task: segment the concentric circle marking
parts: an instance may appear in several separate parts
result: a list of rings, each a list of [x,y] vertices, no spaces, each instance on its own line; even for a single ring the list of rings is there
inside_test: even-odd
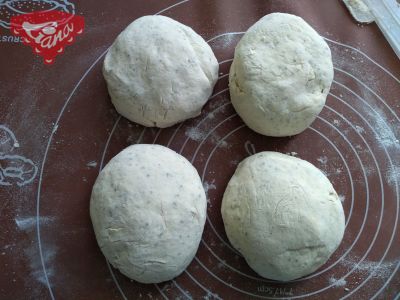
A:
[[[80,79],[69,96],[59,114],[54,126],[58,126],[60,120],[70,100],[83,80],[102,57],[104,56],[108,49],[102,55],[97,58]],[[394,178],[395,182],[396,194],[397,199],[396,204],[396,217],[391,237],[387,247],[383,255],[376,268],[378,268],[386,256],[392,244],[397,228],[399,212],[399,195],[397,178]],[[43,176],[43,172],[50,145],[55,131],[53,130],[49,138],[41,168],[39,179],[39,184],[37,198],[37,219],[39,221],[40,211],[40,201],[41,185]],[[379,99],[395,118],[400,122],[399,118],[396,114],[386,103],[382,98],[360,80],[346,71],[335,68],[335,69],[347,75],[359,83],[370,92]],[[42,267],[44,272],[46,282],[51,298],[54,299],[54,297],[48,278],[45,265],[43,259],[42,249],[40,235],[40,224],[37,220],[36,228]],[[368,59],[399,83],[400,81],[392,74],[361,51],[350,46],[324,38],[328,41],[352,49],[356,51]],[[380,289],[374,296],[375,297],[382,292],[400,266],[400,261],[391,275]],[[345,298],[350,296],[363,286],[373,275],[372,272],[362,283],[345,296]],[[102,164],[109,143],[113,133],[119,121],[119,117],[113,127],[112,131],[108,137],[105,150],[102,156]],[[340,85],[366,104],[377,114],[367,102],[344,85],[336,82],[340,87]],[[372,248],[377,238],[380,226],[376,232],[373,241],[360,262],[365,259],[369,252]],[[117,287],[124,299],[126,298],[117,281],[110,266],[110,272]],[[376,133],[374,129],[363,116],[350,106],[351,109]],[[169,146],[172,142],[183,123],[181,123],[176,129],[167,146]],[[203,286],[191,275],[185,271],[192,280],[201,287],[205,291],[209,290]],[[393,166],[391,158],[384,144],[383,149],[389,161],[391,166]],[[222,34],[211,39],[209,41],[215,40],[219,37],[230,34],[243,34],[243,32],[237,32]],[[185,0],[177,3],[162,11],[160,13],[165,11],[171,8],[189,1]],[[378,166],[377,170],[379,174],[382,192],[383,194],[382,177]],[[381,224],[383,213],[383,208],[384,202],[382,197],[382,206],[379,227]],[[185,297],[188,297],[175,281],[173,281]],[[269,298],[257,295],[253,295],[244,291],[239,291],[259,298]],[[361,134],[360,136],[369,148],[372,155],[374,154]],[[163,297],[167,299],[166,295],[156,286]],[[195,256],[195,260],[204,268],[204,266]],[[357,264],[350,272],[343,277],[344,278],[350,274],[357,266]],[[347,103],[333,95],[332,96],[341,101],[346,105]],[[142,138],[145,130],[143,130],[138,140]],[[304,295],[292,297],[292,299],[305,296]],[[348,121],[352,128],[355,129],[353,125]],[[228,62],[232,60],[227,60],[220,63]],[[234,129],[237,130],[244,127],[244,124],[240,128]],[[235,287],[229,285],[231,288],[236,289]],[[225,73],[224,77],[229,75]],[[374,158],[375,163],[377,163],[376,159]],[[210,274],[215,278],[214,274]],[[332,126],[328,121],[327,123]]]

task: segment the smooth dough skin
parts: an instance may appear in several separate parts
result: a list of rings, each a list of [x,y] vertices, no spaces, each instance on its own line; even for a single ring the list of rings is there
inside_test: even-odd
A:
[[[325,263],[341,242],[344,233],[345,221],[343,209],[337,194],[330,182],[321,171],[307,161],[275,152],[262,152],[249,157],[240,163],[229,183],[223,197],[221,210],[226,233],[231,243],[244,257],[251,268],[263,277],[276,280],[287,281],[302,277],[313,272]]]
[[[198,248],[206,218],[206,196],[199,176],[195,168],[184,157],[165,147],[158,145],[139,144],[128,147],[113,158],[100,173],[93,187],[90,205],[90,213],[97,241],[103,253],[110,263],[128,277],[142,283],[156,283],[170,280],[182,273],[192,260]]]
[[[145,126],[162,128],[171,126],[186,119],[199,115],[203,106],[208,99],[218,78],[218,63],[211,49],[204,39],[188,27],[167,17],[161,16],[144,16],[134,21],[118,36],[105,57],[103,68],[103,73],[112,102],[119,113],[130,120]]]
[[[262,18],[249,29],[240,41],[235,49],[234,60],[231,66],[229,78],[229,86],[232,103],[238,114],[249,127],[258,133],[269,136],[289,136],[297,134],[303,131],[313,122],[324,106],[333,78],[333,67],[330,49],[321,36],[301,18],[293,15],[280,13],[273,13]]]

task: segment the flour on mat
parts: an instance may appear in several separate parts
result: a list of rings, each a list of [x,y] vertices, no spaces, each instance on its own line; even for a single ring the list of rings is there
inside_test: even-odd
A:
[[[210,113],[206,116],[210,119],[214,119],[215,117],[215,113],[213,112]]]
[[[239,164],[239,160],[235,159],[230,161],[230,165],[237,166]]]
[[[228,141],[227,143],[224,139],[223,141],[219,142],[218,147],[221,148],[229,148],[229,146]]]
[[[207,291],[207,294],[204,296],[203,297],[204,300],[215,300],[219,299],[217,300],[223,299],[219,297],[218,294],[212,293],[211,291]]]
[[[43,268],[38,250],[36,242],[25,250],[25,256],[29,259],[30,272],[31,276],[37,281],[45,285],[47,285],[45,276],[43,270]],[[43,262],[46,267],[46,274],[49,279],[55,275],[55,272],[53,264],[57,253],[56,247],[42,244],[42,250]]]
[[[386,177],[387,181],[390,185],[399,184],[400,184],[400,166],[398,165],[393,165],[395,166],[391,166],[386,172]]]
[[[203,186],[206,196],[208,204],[209,202],[210,204],[210,201],[208,195],[209,190],[215,190],[217,188],[215,184],[215,179],[213,179],[210,183],[206,181],[203,182]]]
[[[36,228],[37,222],[37,217],[35,216],[31,216],[29,217],[19,217],[15,218],[15,222],[17,226],[20,230],[27,231]],[[40,224],[49,224],[55,220],[55,218],[53,217],[46,217],[42,216],[44,217],[39,217],[39,220]]]
[[[386,149],[390,156],[394,155],[390,153],[394,151],[399,153],[400,149],[400,140],[396,137],[400,136],[400,129],[396,126],[392,125],[390,121],[386,118],[384,112],[377,108],[373,108],[378,112],[376,113],[367,109],[366,111],[372,120],[371,124],[375,130],[375,137],[378,142],[380,147]],[[393,164],[386,170],[385,176],[388,183],[393,186],[397,183],[398,185],[400,181],[400,161],[391,159]]]
[[[225,104],[226,103],[230,103],[230,98],[228,98],[229,91],[227,88],[226,91],[222,92],[222,91],[219,92],[220,94],[213,96],[213,99],[210,99],[209,109],[211,110],[211,114],[215,114],[216,112],[221,113],[225,112],[226,108],[230,106]],[[211,117],[213,118],[216,116],[214,115]]]
[[[339,201],[340,199],[341,203],[344,203],[345,200],[345,196],[343,195],[339,195]]]
[[[195,141],[200,142],[207,136],[207,132],[201,130],[200,128],[196,127],[191,127],[186,130],[185,135],[189,138]]]
[[[317,157],[317,162],[318,160],[321,164],[326,165],[328,161],[328,160],[327,156],[322,156],[318,158]]]
[[[374,175],[376,172],[376,171],[375,167],[371,166],[364,166],[365,175],[368,176]]]
[[[327,41],[332,52],[333,60],[334,67],[345,71],[358,79],[362,79],[363,82],[370,88],[376,92],[378,91],[378,83],[382,83],[382,78],[379,78],[379,74],[375,72],[375,68],[370,64],[364,63],[365,57],[356,51],[352,49],[346,48],[340,45]],[[342,93],[338,97],[343,98]],[[342,73],[339,69],[337,72]],[[365,75],[368,74],[368,76]]]
[[[349,268],[355,268],[355,272],[364,275],[372,275],[373,278],[377,278],[385,280],[391,275],[393,270],[400,261],[387,261],[380,264],[377,262],[365,260],[358,264],[359,259],[354,257],[350,257],[341,261],[341,264]]]
[[[346,285],[347,283],[345,279],[343,278],[337,279],[333,277],[330,277],[329,279],[329,283],[330,285],[334,285],[336,287],[342,287]]]
[[[339,126],[341,123],[341,121],[336,119],[334,121],[333,119],[333,123],[335,126]]]
[[[95,161],[91,161],[87,163],[86,166],[88,167],[95,168],[97,166],[97,162]]]
[[[376,108],[377,114],[373,112],[369,111],[369,115],[373,118],[374,123],[372,124],[376,132],[376,138],[382,146],[389,148],[395,148],[396,150],[400,150],[400,142],[396,137],[399,133],[399,129],[396,129],[390,125],[389,120],[386,119],[383,112]]]
[[[360,126],[356,125],[355,124],[355,128],[358,133],[361,134],[365,132],[364,128]]]
[[[364,112],[368,117],[370,125],[374,129],[375,133],[375,137],[379,143],[380,146],[397,150],[400,150],[400,142],[397,137],[400,135],[400,128],[394,124],[396,124],[397,120],[391,121],[387,116],[384,111],[379,108],[380,102],[378,102],[377,98],[370,93],[363,89],[361,91],[361,96],[373,109],[363,104],[362,108]],[[363,80],[368,77],[370,76],[363,76]],[[376,92],[376,87],[371,89]],[[376,85],[376,83],[373,84]]]
[[[220,37],[212,41],[213,45],[213,48],[218,49],[229,49],[233,47],[237,39],[241,37],[241,36],[233,34],[227,34],[225,35]]]
[[[188,138],[197,142],[201,142],[205,140],[206,138],[210,138],[211,142],[216,145],[218,144],[219,149],[220,148],[229,148],[229,144],[225,140],[221,140],[221,138],[215,131],[209,135],[208,131],[202,129],[198,127],[190,127],[192,128],[188,128],[185,132],[185,134]]]

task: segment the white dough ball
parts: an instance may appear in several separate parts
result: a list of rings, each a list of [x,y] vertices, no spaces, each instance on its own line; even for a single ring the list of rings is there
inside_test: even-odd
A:
[[[100,173],[93,187],[90,205],[90,213],[97,241],[103,253],[110,263],[128,277],[142,283],[156,283],[170,280],[182,273],[192,260],[198,248],[204,227],[206,216],[206,196],[199,176],[195,168],[184,157],[165,147],[158,145],[139,144],[128,147],[113,158]]]
[[[258,133],[270,136],[288,136],[297,134],[303,131],[313,122],[324,106],[333,78],[333,68],[330,49],[321,36],[301,18],[293,15],[281,13],[273,13],[262,18],[246,32],[235,49],[234,60],[231,66],[229,78],[229,86],[232,103],[238,114],[249,127]]]
[[[343,237],[345,225],[345,219],[342,205],[332,185],[326,176],[318,169],[308,162],[301,159],[275,152],[262,152],[249,157],[240,163],[229,183],[223,197],[221,210],[226,233],[231,243],[244,257],[252,269],[262,276],[271,279],[285,281],[291,280],[304,276],[313,272],[323,265],[337,248]]]
[[[201,36],[194,32],[191,28],[165,16],[144,16],[134,21],[118,36],[105,57],[103,68],[103,72],[112,102],[119,113],[130,120],[145,126],[164,128],[200,114],[203,106],[207,101],[218,78],[218,62],[211,49]]]

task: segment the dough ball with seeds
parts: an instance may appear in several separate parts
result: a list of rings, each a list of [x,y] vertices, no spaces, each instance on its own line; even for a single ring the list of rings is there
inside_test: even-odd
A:
[[[287,281],[307,275],[315,271],[325,263],[339,245],[343,237],[345,225],[345,219],[342,205],[336,192],[327,177],[317,168],[305,160],[275,152],[261,152],[247,158],[240,163],[229,183],[223,197],[222,206],[222,215],[226,233],[232,245],[243,255],[250,267],[263,277],[276,280]]]
[[[289,136],[297,134],[304,130],[313,122],[324,106],[333,78],[333,67],[330,49],[322,37],[301,18],[293,15],[281,13],[273,13],[264,17],[251,27],[242,38],[235,50],[234,59],[230,69],[229,86],[232,103],[238,114],[249,127],[258,133],[269,136]]]
[[[131,23],[117,38],[104,59],[103,72],[112,102],[119,113],[131,121],[147,126],[164,128],[185,120],[199,115],[203,106],[208,99],[218,78],[218,63],[211,49],[201,36],[194,32],[191,28],[164,16],[144,16]]]
[[[206,196],[199,176],[195,168],[183,157],[172,150],[159,145],[138,144],[128,147],[113,158],[100,173],[94,185],[90,203],[90,213],[97,241],[101,250],[110,263],[124,274],[130,278],[143,283],[156,283],[172,279],[182,273],[192,260],[197,250],[202,234],[206,217]]]

